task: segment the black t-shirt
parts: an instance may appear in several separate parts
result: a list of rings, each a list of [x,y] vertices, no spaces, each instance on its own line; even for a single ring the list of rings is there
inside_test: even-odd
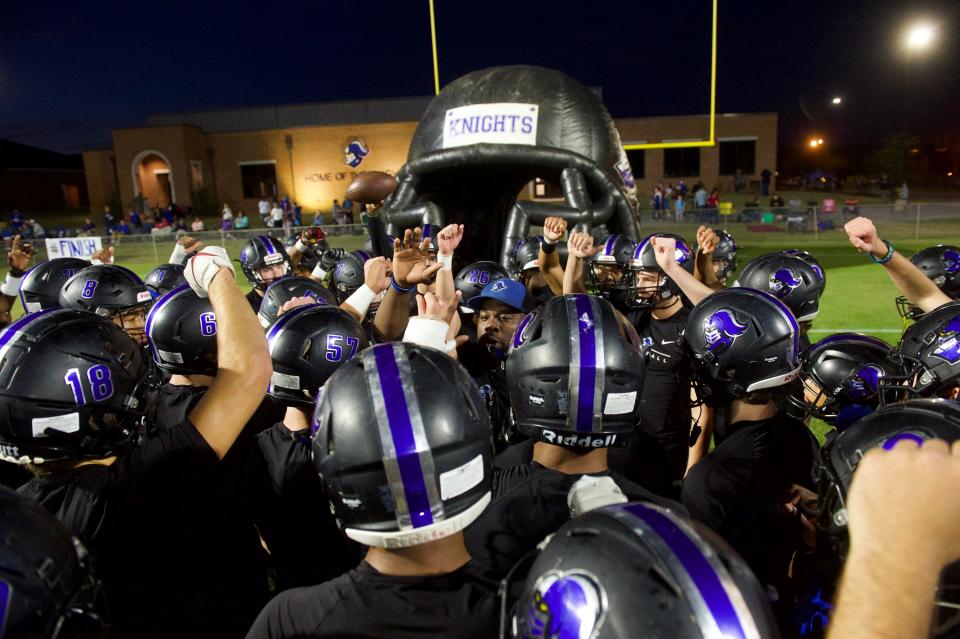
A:
[[[293,589],[279,594],[263,609],[247,635],[247,639],[314,638],[349,638],[420,639],[430,637],[449,639],[487,639],[497,636],[498,606],[495,584],[480,577],[473,562],[451,573],[432,576],[393,576],[380,573],[363,561],[357,568],[338,578],[314,587]]]
[[[525,555],[532,550],[549,534],[555,531],[571,517],[567,500],[570,489],[583,475],[572,475],[549,469],[536,462],[531,461],[505,470],[495,469],[493,477],[493,500],[477,520],[467,527],[465,536],[468,550],[476,563],[484,567],[492,578],[501,579]],[[614,473],[599,474],[611,476],[630,501],[648,501],[669,507],[681,513],[686,513],[681,504],[659,497]]]
[[[692,516],[713,528],[739,552],[763,583],[781,587],[785,581],[791,555],[800,541],[800,523],[794,518],[780,513],[778,507],[791,485],[796,484],[814,489],[811,474],[817,447],[816,439],[803,424],[781,413],[769,419],[758,421],[740,421],[727,426],[724,437],[716,440],[717,446],[687,473],[683,486],[683,501]]]
[[[331,512],[326,495],[311,459],[309,431],[292,432],[280,422],[256,436],[255,445],[250,449],[244,474],[245,487],[242,492],[249,497],[258,529],[270,551],[277,578],[277,590],[322,583],[341,575],[357,565],[361,558],[361,547],[341,533]]]
[[[257,289],[253,288],[245,296],[245,297],[255,313],[259,313],[260,307],[263,299],[262,295],[258,293]]]
[[[641,347],[646,363],[644,381],[640,396],[639,409],[640,422],[626,447],[611,450],[609,458],[610,467],[628,479],[660,495],[679,499],[679,483],[686,469],[691,425],[690,390],[690,360],[683,347],[683,336],[690,310],[682,305],[674,315],[663,320],[654,319],[649,311],[635,314],[631,317],[641,339]]]
[[[254,526],[240,528],[218,499],[220,460],[188,420],[121,457],[110,466],[90,464],[56,475],[36,477],[21,488],[19,492],[40,502],[84,542],[95,556],[98,575],[103,581],[114,638],[193,637],[237,637],[248,627],[267,594],[265,561]]]
[[[168,430],[182,423],[206,392],[207,387],[180,385],[165,383],[159,387],[148,403],[146,411],[146,428],[148,437],[154,436],[158,433]]]
[[[510,415],[510,403],[503,363],[495,359],[485,352],[475,343],[469,342],[458,348],[458,359],[471,375],[478,389],[485,406],[493,428],[497,452],[503,449],[510,443],[522,438],[513,430]]]

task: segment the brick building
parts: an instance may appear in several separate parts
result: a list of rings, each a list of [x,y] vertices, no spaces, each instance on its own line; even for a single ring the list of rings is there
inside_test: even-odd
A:
[[[195,191],[206,189],[234,208],[255,212],[257,200],[287,195],[309,211],[329,211],[333,200],[342,198],[344,190],[356,173],[367,170],[398,171],[405,161],[409,142],[431,97],[418,97],[361,101],[287,105],[150,116],[145,127],[113,130],[111,148],[83,152],[91,211],[99,211],[114,193],[128,210],[141,196],[149,206],[162,206],[172,201],[184,207],[193,203]],[[777,114],[719,114],[716,123],[717,146],[701,148],[633,151],[629,154],[642,203],[658,181],[685,178],[689,185],[699,179],[709,186],[731,191],[734,171],[739,168],[747,181],[758,181],[763,168],[774,172],[777,149]],[[708,119],[702,115],[648,118],[624,118],[615,120],[625,144],[706,139]],[[530,197],[549,196],[552,189],[529,186]]]

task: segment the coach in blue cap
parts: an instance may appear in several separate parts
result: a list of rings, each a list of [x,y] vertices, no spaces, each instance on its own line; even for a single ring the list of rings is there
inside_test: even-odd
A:
[[[467,305],[476,312],[472,316],[476,326],[476,342],[463,345],[458,351],[459,359],[466,367],[477,384],[488,410],[495,432],[498,450],[506,445],[508,436],[509,416],[509,400],[506,390],[504,363],[511,342],[526,313],[533,309],[533,303],[523,283],[505,278],[495,280],[486,285],[479,294],[468,301]]]

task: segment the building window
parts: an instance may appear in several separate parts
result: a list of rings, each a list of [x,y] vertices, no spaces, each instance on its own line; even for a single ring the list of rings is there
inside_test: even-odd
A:
[[[561,199],[565,197],[560,187],[549,181],[544,180],[541,178],[534,178],[534,199]]]
[[[735,174],[738,169],[744,174],[751,174],[755,173],[756,140],[738,140],[734,141],[719,141],[719,173],[726,176]]]
[[[640,149],[638,150],[627,150],[626,153],[634,179],[645,179],[645,150]]]
[[[203,188],[203,182],[202,163],[199,161],[191,160],[190,165],[191,169],[192,191],[198,191]]]
[[[694,148],[669,148],[664,150],[664,177],[671,178],[675,178],[696,176],[700,176],[700,149],[696,147]]]
[[[243,194],[244,198],[276,197],[278,193],[276,178],[275,161],[260,163],[245,163],[240,165]]]

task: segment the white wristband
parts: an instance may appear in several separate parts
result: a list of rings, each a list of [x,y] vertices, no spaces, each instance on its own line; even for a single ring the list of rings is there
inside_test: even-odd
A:
[[[12,276],[8,271],[2,284],[0,284],[0,293],[7,296],[14,297],[18,295],[20,286],[23,276],[19,277]]]
[[[438,263],[442,264],[442,270],[447,271],[452,271],[452,260],[453,256],[451,255],[438,254],[437,259]]]
[[[103,264],[103,261],[98,258],[91,258],[91,265],[99,265]]]
[[[174,248],[169,259],[169,263],[174,264],[182,264],[187,255],[187,252],[184,247],[177,243]]]
[[[450,325],[437,318],[433,317],[417,316],[409,319],[402,341],[408,343],[412,343],[444,352],[449,352],[446,336]]]
[[[367,311],[377,295],[368,285],[364,284],[346,299],[344,303],[357,311],[362,318],[366,316]]]
[[[304,244],[301,239],[298,239],[294,247],[298,253],[305,253],[308,249],[307,245]]]
[[[311,274],[311,278],[319,280],[325,279],[327,272],[322,267],[318,262]]]
[[[542,236],[543,242],[550,245],[555,245],[559,242],[556,240],[552,241],[547,238],[546,236]]]

